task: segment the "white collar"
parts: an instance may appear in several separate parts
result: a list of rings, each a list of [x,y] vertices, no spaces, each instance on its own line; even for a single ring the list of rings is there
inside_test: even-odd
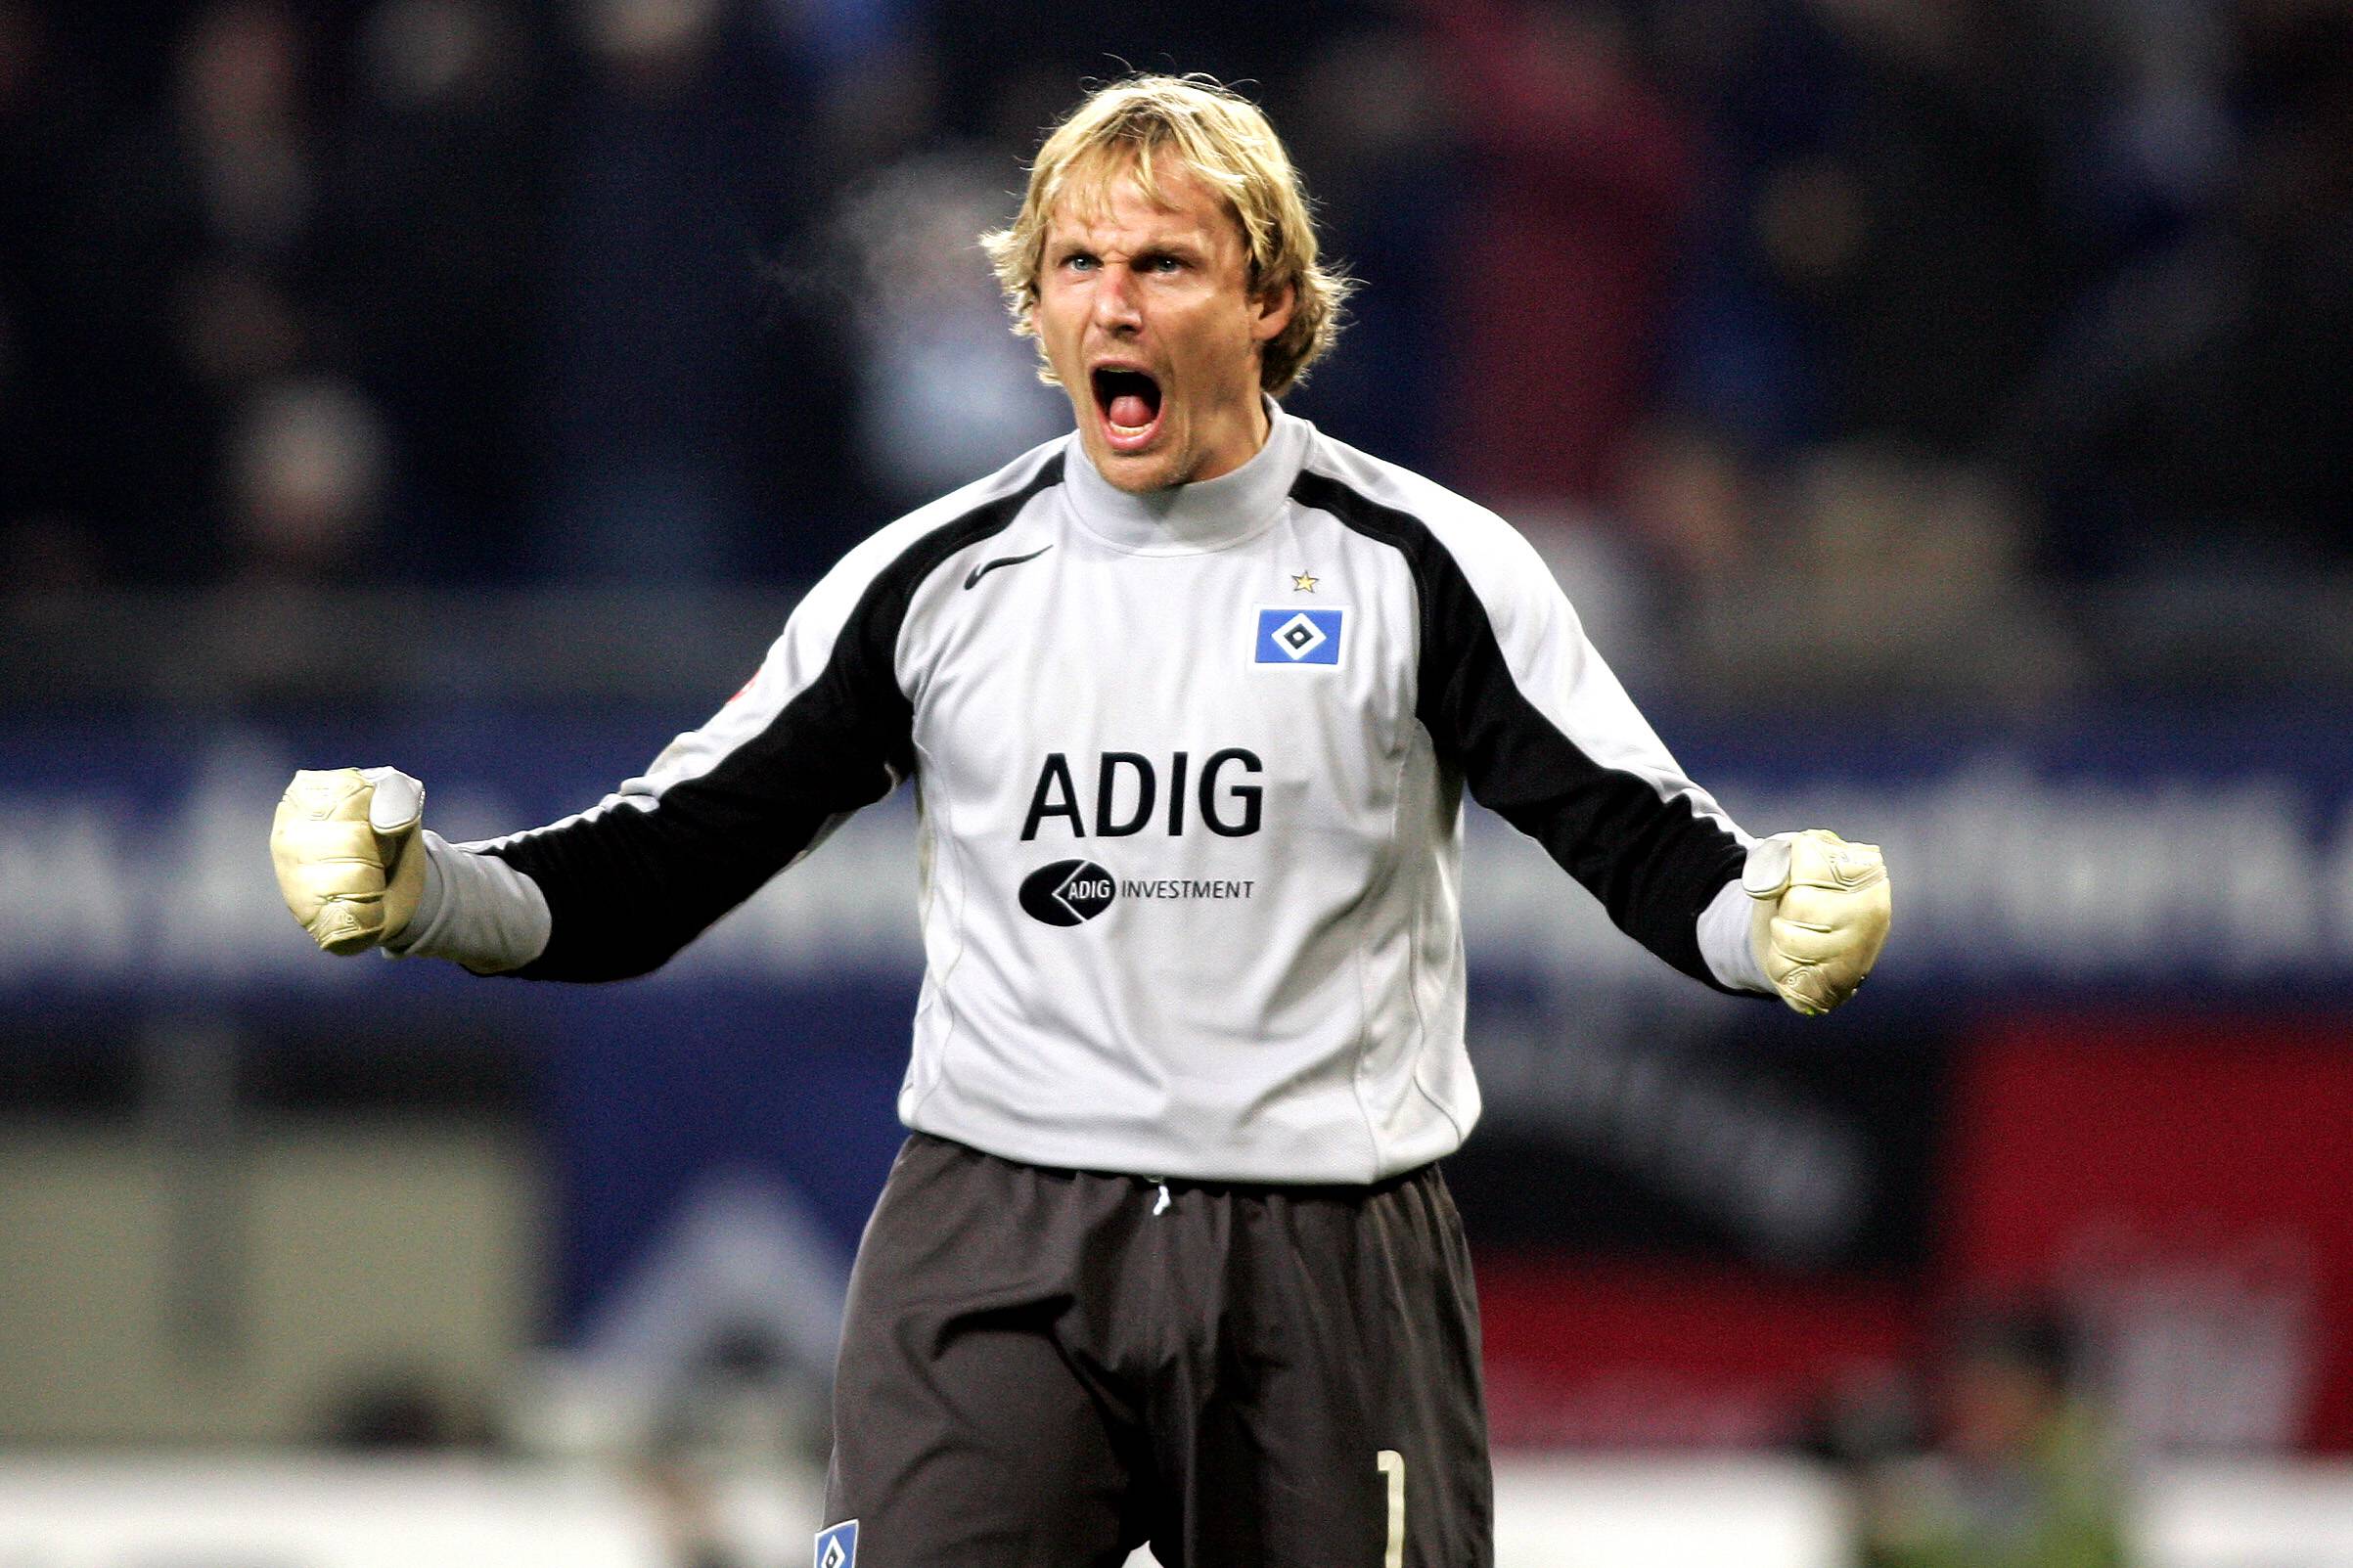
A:
[[[1155,555],[1206,553],[1242,543],[1274,524],[1305,460],[1312,425],[1284,413],[1271,397],[1264,399],[1270,432],[1259,450],[1241,467],[1216,478],[1135,494],[1112,485],[1093,464],[1077,431],[1066,439],[1064,467],[1065,491],[1079,525],[1116,548],[1133,554]]]

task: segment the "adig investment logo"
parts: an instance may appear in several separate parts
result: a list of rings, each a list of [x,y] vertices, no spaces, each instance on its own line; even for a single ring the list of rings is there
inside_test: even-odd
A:
[[[1112,904],[1117,894],[1116,878],[1107,869],[1086,859],[1054,862],[1030,874],[1022,882],[1018,895],[1021,908],[1035,918],[1052,926],[1073,926],[1095,918]]]
[[[1256,878],[1121,878],[1098,863],[1082,859],[1058,861],[1032,872],[1022,882],[1018,894],[1021,907],[1030,917],[1050,925],[1068,927],[1094,920],[1121,897],[1148,902],[1242,901],[1255,896]]]

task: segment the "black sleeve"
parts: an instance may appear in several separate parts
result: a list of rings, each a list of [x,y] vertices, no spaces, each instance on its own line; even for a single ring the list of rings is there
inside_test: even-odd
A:
[[[1371,500],[1337,479],[1307,473],[1293,497],[1399,549],[1409,562],[1421,604],[1417,715],[1442,757],[1459,767],[1472,797],[1544,845],[1551,857],[1599,899],[1616,924],[1673,966],[1722,991],[1697,943],[1697,917],[1743,866],[1745,847],[1714,800],[1684,775],[1584,636],[1573,609],[1526,540],[1490,519],[1474,544],[1490,556],[1479,575],[1495,605],[1483,598],[1454,552],[1420,517]]]
[[[1010,525],[1029,498],[1060,477],[1060,458],[1041,465],[1025,486],[899,541],[887,530],[850,554],[799,605],[753,681],[701,729],[676,738],[647,772],[589,812],[484,846],[529,876],[549,903],[550,941],[537,959],[511,973],[527,978],[608,981],[652,971],[818,842],[841,817],[882,798],[913,771],[912,705],[896,677],[895,656],[910,603],[922,582],[954,553]]]

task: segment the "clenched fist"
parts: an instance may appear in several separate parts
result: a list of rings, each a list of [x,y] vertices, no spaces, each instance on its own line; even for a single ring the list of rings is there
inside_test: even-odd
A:
[[[1751,941],[1764,973],[1790,1008],[1808,1016],[1824,1013],[1847,1000],[1870,972],[1885,942],[1890,920],[1889,880],[1881,853],[1877,845],[1850,843],[1822,829],[1760,839],[1750,850],[1742,876],[1742,887],[1752,899]]]
[[[269,841],[280,891],[293,915],[323,950],[342,956],[362,952],[400,932],[416,912],[424,886],[426,854],[419,833],[424,789],[417,780],[390,768],[297,771],[277,807]]]

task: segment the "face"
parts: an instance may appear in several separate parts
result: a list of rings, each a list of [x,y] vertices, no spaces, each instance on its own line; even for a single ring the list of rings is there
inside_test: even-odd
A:
[[[1259,392],[1259,351],[1291,318],[1292,290],[1253,297],[1249,291],[1246,253],[1240,225],[1209,187],[1181,165],[1157,170],[1164,203],[1151,201],[1128,170],[1066,191],[1048,217],[1033,321],[1049,362],[1070,397],[1083,445],[1101,472],[1120,489],[1139,494],[1219,476],[1245,464],[1264,441],[1268,429]]]

